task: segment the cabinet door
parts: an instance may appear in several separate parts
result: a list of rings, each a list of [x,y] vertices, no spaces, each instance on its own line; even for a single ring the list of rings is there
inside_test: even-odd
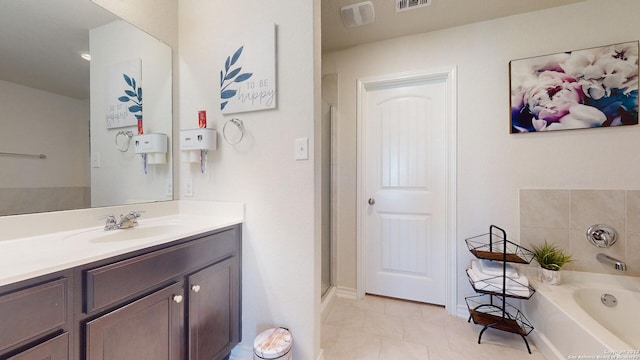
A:
[[[233,257],[208,267],[189,277],[189,360],[214,360],[223,359],[239,341],[240,324],[239,273],[238,257]]]
[[[64,333],[52,339],[31,348],[21,353],[11,357],[7,360],[69,360],[69,333]]]
[[[184,350],[182,346],[184,333],[184,306],[183,299],[184,295],[183,282],[179,282],[149,295],[132,303],[117,309],[91,321],[86,324],[86,360],[182,360]]]

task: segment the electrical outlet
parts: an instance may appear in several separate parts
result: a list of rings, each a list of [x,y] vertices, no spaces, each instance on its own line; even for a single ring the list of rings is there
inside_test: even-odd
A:
[[[171,179],[168,179],[166,185],[166,191],[165,195],[168,196],[173,196],[173,183]]]
[[[184,193],[185,197],[192,197],[194,196],[193,179],[189,178],[184,180]]]

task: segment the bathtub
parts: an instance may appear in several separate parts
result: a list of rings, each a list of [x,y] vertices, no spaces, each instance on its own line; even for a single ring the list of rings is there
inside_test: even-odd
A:
[[[562,271],[562,284],[558,286],[542,284],[537,281],[535,274],[528,274],[531,284],[537,291],[531,299],[522,302],[522,311],[535,329],[529,336],[542,353],[549,359],[640,359],[640,278],[580,272]],[[617,300],[615,306],[609,307],[602,303],[601,298],[603,294],[613,295]]]

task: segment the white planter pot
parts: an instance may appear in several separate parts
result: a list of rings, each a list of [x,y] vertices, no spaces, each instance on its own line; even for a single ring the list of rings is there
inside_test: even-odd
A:
[[[546,269],[539,267],[538,270],[538,279],[543,283],[553,285],[559,285],[561,281],[561,272],[559,271],[554,271]]]

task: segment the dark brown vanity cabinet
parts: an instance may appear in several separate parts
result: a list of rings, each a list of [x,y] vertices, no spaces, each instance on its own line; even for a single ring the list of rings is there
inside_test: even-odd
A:
[[[69,356],[69,337],[68,330],[70,319],[70,294],[68,274],[57,274],[30,281],[10,285],[0,288],[0,359],[21,360],[67,360]]]
[[[240,340],[240,293],[234,290],[239,288],[239,266],[237,258],[229,258],[202,270],[190,276],[188,280],[189,288],[189,314],[188,318],[189,324],[188,338],[189,352],[188,360],[202,360],[223,359]]]
[[[0,360],[218,360],[226,358],[241,338],[241,227],[237,225],[215,231],[85,265],[68,270],[70,281],[65,278],[58,278],[6,293],[0,287]],[[34,295],[37,300],[27,300]]]
[[[85,327],[86,343],[86,360],[139,360],[143,359],[166,360],[179,360],[183,358],[183,343],[182,338],[184,325],[184,304],[183,283],[181,282],[162,289],[86,323]]]

